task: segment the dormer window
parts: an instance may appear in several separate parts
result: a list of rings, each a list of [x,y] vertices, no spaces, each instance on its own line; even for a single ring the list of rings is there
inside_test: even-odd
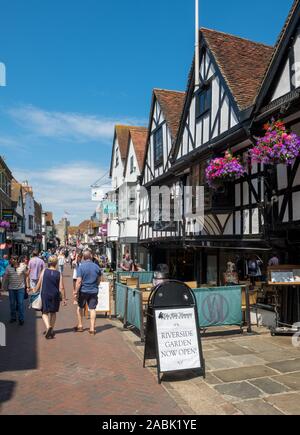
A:
[[[160,128],[156,130],[153,136],[154,154],[154,163],[156,167],[162,165],[163,161],[163,129],[161,126]]]
[[[203,87],[196,96],[196,114],[197,118],[198,118],[204,115],[211,110],[212,102],[212,88],[211,84],[208,84]]]

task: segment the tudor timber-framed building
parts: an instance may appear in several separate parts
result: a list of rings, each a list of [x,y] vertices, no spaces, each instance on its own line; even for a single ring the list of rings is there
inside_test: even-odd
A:
[[[141,182],[148,190],[153,186],[173,186],[175,195],[176,186],[205,185],[205,171],[207,161],[216,156],[221,156],[224,151],[229,148],[244,159],[247,165],[246,176],[231,184],[222,195],[214,194],[206,185],[205,192],[205,213],[203,229],[199,230],[196,225],[195,216],[182,216],[181,223],[160,226],[151,221],[147,198],[141,200],[140,219],[140,243],[148,249],[152,258],[152,268],[163,262],[169,264],[172,276],[188,280],[195,279],[200,283],[219,283],[228,260],[233,260],[238,264],[240,275],[245,276],[244,264],[247,258],[258,254],[265,266],[274,249],[283,256],[282,260],[293,261],[297,245],[290,241],[300,239],[299,225],[300,221],[300,172],[298,160],[292,168],[274,167],[272,173],[260,165],[251,165],[247,158],[249,147],[255,143],[255,137],[262,134],[262,124],[273,116],[283,116],[288,125],[300,135],[299,120],[299,93],[300,78],[296,77],[295,62],[300,62],[300,44],[299,27],[300,23],[299,0],[296,0],[289,15],[275,48],[230,35],[206,29],[200,30],[200,89],[195,89],[194,64],[191,70],[182,113],[178,114],[179,105],[171,110],[173,117],[179,116],[178,130],[172,141],[171,152],[165,135],[158,140],[155,136],[159,114],[155,106],[158,99],[154,94],[151,111],[149,141]],[[163,170],[155,163],[155,154],[163,154]]]

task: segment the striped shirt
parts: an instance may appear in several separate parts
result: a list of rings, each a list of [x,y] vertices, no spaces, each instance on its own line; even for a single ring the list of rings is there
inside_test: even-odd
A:
[[[23,264],[24,265],[21,265],[16,269],[10,265],[7,269],[6,272],[7,286],[9,290],[17,290],[26,288],[26,278],[27,266]]]

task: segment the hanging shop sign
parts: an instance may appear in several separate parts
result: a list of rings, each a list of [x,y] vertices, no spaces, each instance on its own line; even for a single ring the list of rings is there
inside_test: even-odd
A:
[[[172,373],[184,371],[197,370],[201,376],[205,376],[205,363],[203,357],[199,323],[195,298],[190,288],[181,282],[175,281],[167,281],[154,288],[150,296],[147,317],[144,362],[144,368],[148,359],[157,359],[157,366],[158,382],[161,383],[161,374],[168,373]]]
[[[14,210],[12,209],[3,209],[2,212],[2,219],[10,222],[13,220],[14,216]]]
[[[117,204],[115,202],[111,201],[103,201],[102,206],[103,208],[103,212],[105,215],[114,214],[117,212]]]
[[[104,193],[103,189],[99,188],[92,188],[91,191],[91,198],[93,202],[98,202],[102,201],[103,197],[104,197]]]
[[[102,224],[99,229],[99,235],[102,237],[107,237],[108,233],[108,225],[106,224]]]

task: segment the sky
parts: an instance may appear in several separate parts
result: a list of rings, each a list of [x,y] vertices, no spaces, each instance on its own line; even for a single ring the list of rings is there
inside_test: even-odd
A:
[[[114,124],[148,125],[152,88],[185,90],[194,48],[194,0],[0,0],[0,61],[6,65],[7,87],[0,87],[0,153],[19,181],[28,180],[33,187],[36,199],[42,203],[44,210],[53,211],[57,222],[68,211],[71,223],[75,225],[92,215],[97,205],[90,200],[90,186],[101,177],[106,178],[110,162]],[[293,1],[289,0],[253,0],[247,3],[236,0],[200,0],[200,25],[271,45],[275,43]]]

